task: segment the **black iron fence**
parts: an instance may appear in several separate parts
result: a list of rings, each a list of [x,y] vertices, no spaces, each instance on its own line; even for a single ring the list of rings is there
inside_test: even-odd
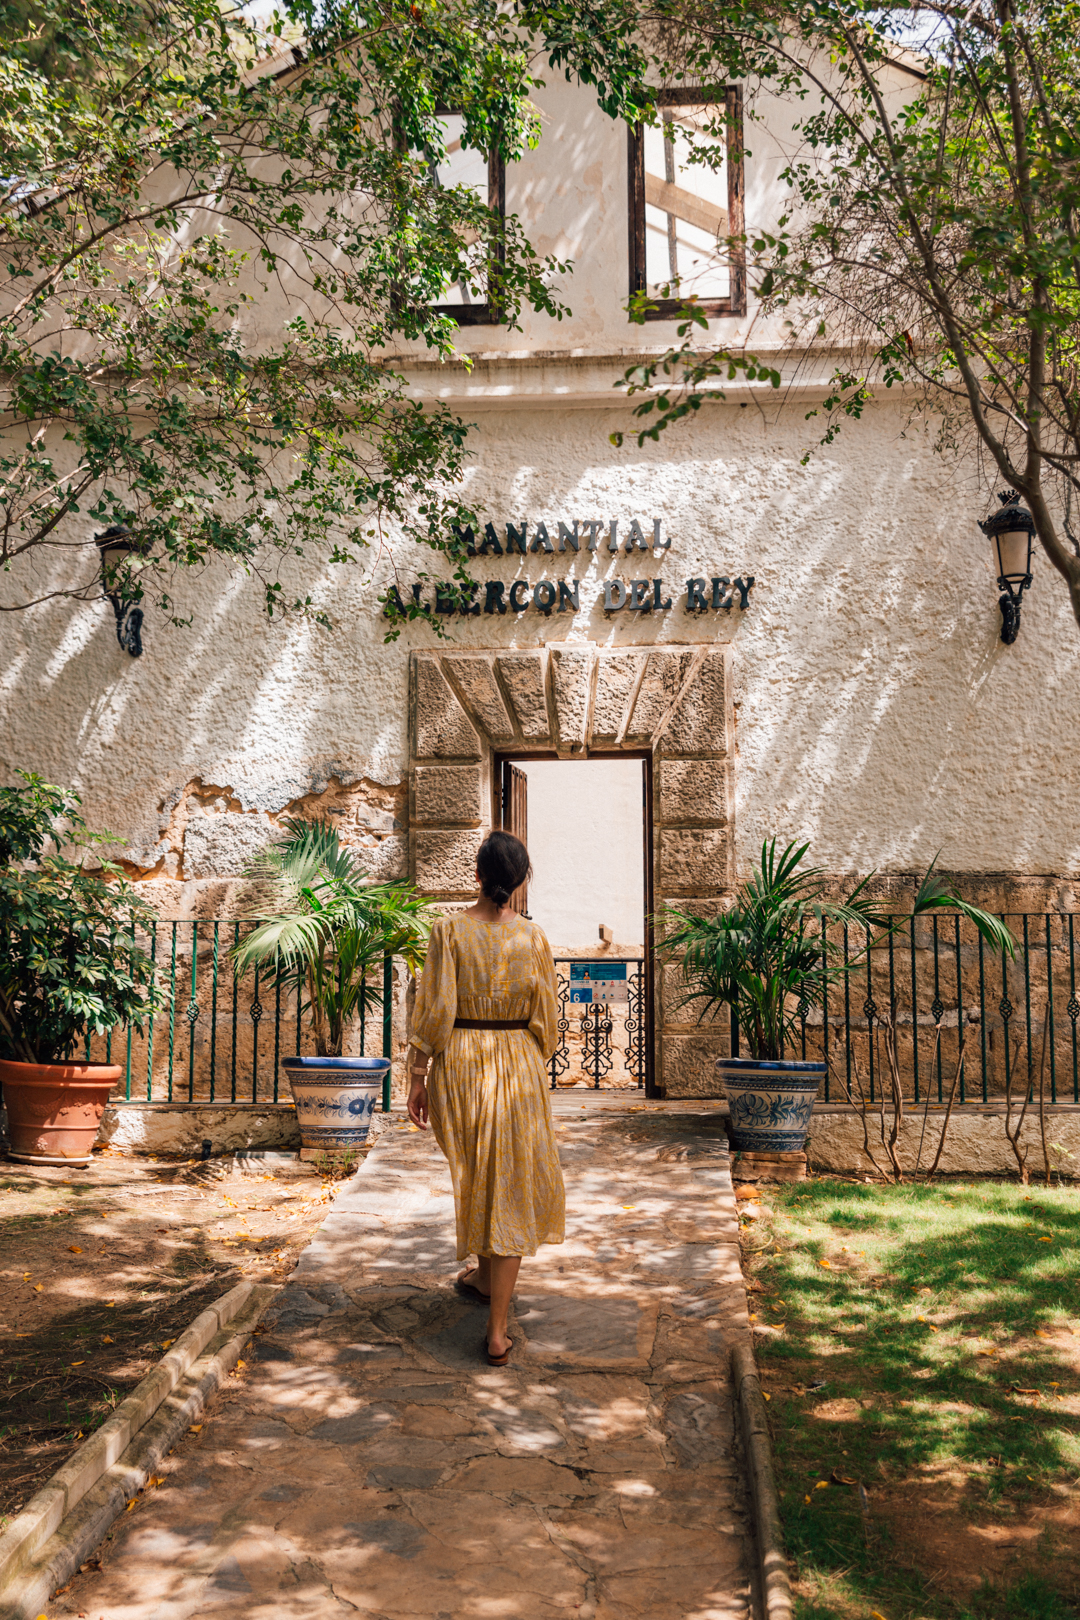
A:
[[[787,1056],[828,1060],[824,1099],[840,1103],[861,1094],[873,1101],[892,1084],[885,1053],[890,1021],[904,1094],[912,1100],[948,1100],[956,1079],[956,1103],[990,1102],[1044,1088],[1048,1103],[1080,1104],[1076,920],[1071,913],[1005,915],[1019,947],[1014,960],[990,950],[968,922],[956,915],[919,920],[865,954],[866,938],[850,928],[835,941],[857,964],[853,973],[833,986],[824,1009],[798,1003],[796,1044]],[[293,996],[268,986],[266,974],[235,975],[228,952],[245,926],[236,922],[163,922],[135,940],[155,958],[166,1004],[141,1032],[125,1026],[87,1043],[87,1056],[124,1066],[117,1094],[134,1101],[276,1102],[282,1056],[313,1051],[313,1040]],[[625,979],[594,977],[598,964],[560,956],[556,963],[559,987],[559,1043],[549,1065],[552,1089],[573,1085],[641,1089],[646,1073],[645,960],[639,956],[601,965],[609,973],[623,971]],[[383,1012],[360,1026],[358,1050],[372,1056],[391,1055],[393,963],[383,962]]]
[[[118,953],[136,944],[154,958],[165,1006],[139,1031],[126,1024],[86,1042],[88,1060],[120,1063],[125,1071],[115,1094],[132,1101],[264,1103],[278,1101],[281,1058],[314,1053],[314,1040],[295,995],[268,986],[268,975],[256,969],[244,975],[235,974],[229,953],[247,926],[237,922],[164,922],[115,942]],[[359,1017],[359,1053],[372,1056],[391,1056],[393,958],[383,960],[381,1017]]]
[[[549,1064],[552,1090],[587,1084],[595,1089],[642,1089],[645,1083],[645,958],[627,958],[586,961],[575,958],[555,958],[559,997],[558,1044]]]
[[[891,1036],[905,1098],[946,1102],[955,1091],[956,1103],[995,1102],[1011,1091],[1018,1099],[1042,1089],[1049,1103],[1080,1103],[1080,1076],[1078,1072],[1076,924],[1072,913],[1003,915],[1019,946],[1013,959],[988,947],[971,924],[956,914],[920,919],[867,952],[867,938],[851,927],[834,937],[847,959],[858,958],[854,971],[831,989],[825,1008],[811,1009],[804,999],[798,1003],[798,1049],[787,1056],[829,1061],[824,1099],[842,1101],[891,1093],[892,1077],[887,1055]]]

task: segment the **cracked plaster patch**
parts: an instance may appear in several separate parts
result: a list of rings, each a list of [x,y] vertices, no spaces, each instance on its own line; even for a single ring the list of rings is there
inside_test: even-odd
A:
[[[291,779],[255,791],[194,778],[172,790],[162,802],[157,833],[131,843],[121,857],[130,877],[138,880],[167,878],[181,880],[234,879],[242,877],[257,854],[281,834],[286,817],[305,819],[328,818],[339,828],[343,843],[355,850],[376,882],[401,877],[407,868],[407,849],[403,835],[407,822],[406,791],[403,785],[387,786],[354,774],[334,760],[312,768],[306,783]]]

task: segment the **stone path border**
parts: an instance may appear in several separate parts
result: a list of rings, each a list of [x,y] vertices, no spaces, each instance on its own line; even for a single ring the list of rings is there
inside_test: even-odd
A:
[[[32,1499],[0,1538],[0,1620],[33,1620],[60,1586],[98,1545],[112,1522],[141,1488],[180,1434],[190,1425],[231,1368],[279,1287],[243,1282],[201,1313],[107,1422],[83,1445]]]
[[[758,1556],[761,1603],[764,1620],[792,1620],[793,1606],[789,1569],[785,1549],[768,1423],[758,1372],[752,1350],[747,1344],[737,1344],[732,1347],[732,1368],[737,1393],[740,1430],[753,1511],[754,1533]]]

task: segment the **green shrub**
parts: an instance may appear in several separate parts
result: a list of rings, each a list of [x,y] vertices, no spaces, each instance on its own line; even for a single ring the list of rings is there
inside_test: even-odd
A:
[[[103,1035],[124,1021],[139,1029],[159,1004],[153,960],[135,943],[135,930],[155,917],[115,863],[101,857],[100,849],[119,840],[109,833],[91,833],[79,812],[82,800],[76,793],[49,784],[33,773],[19,772],[21,784],[0,789],[0,1058],[37,1064],[64,1061],[92,1035]]]

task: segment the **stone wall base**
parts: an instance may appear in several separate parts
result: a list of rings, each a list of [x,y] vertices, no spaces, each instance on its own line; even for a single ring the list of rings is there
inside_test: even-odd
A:
[[[299,1149],[300,1133],[293,1103],[247,1105],[196,1103],[142,1103],[109,1101],[97,1139],[127,1154],[148,1155],[159,1153],[199,1154],[204,1140],[211,1141],[213,1155],[249,1149]]]
[[[1005,1134],[1005,1109],[991,1106],[953,1110],[938,1171],[947,1174],[1017,1174],[1016,1160]],[[806,1153],[813,1172],[873,1173],[873,1166],[864,1152],[862,1122],[857,1111],[840,1105],[817,1105],[814,1112]],[[1046,1115],[1046,1137],[1051,1169],[1066,1178],[1080,1178],[1080,1107],[1059,1104]],[[1029,1108],[1020,1139],[1021,1151],[1027,1149],[1027,1167],[1033,1181],[1044,1176],[1044,1164],[1038,1116]],[[904,1117],[897,1153],[903,1169],[913,1171],[918,1156],[923,1113],[913,1111]],[[919,1169],[928,1169],[935,1156],[945,1114],[944,1108],[932,1108],[928,1113]],[[880,1167],[888,1167],[888,1156],[881,1144],[879,1117],[875,1114],[869,1120],[870,1150]],[[885,1114],[886,1136],[891,1128],[891,1114]]]

